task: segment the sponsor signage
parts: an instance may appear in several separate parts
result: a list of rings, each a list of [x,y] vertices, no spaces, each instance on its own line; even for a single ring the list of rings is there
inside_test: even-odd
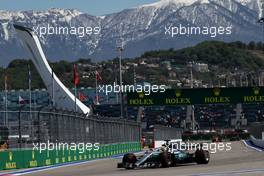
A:
[[[94,150],[79,150],[78,148],[75,150],[71,150],[67,149],[63,150],[43,150],[41,154],[39,150],[20,150],[0,151],[0,171],[3,170],[21,169],[38,167],[47,166],[58,164],[62,164],[68,162],[73,162],[86,160],[90,160],[109,157],[115,155],[124,153],[141,151],[141,146],[140,142],[130,142],[126,143],[122,143],[110,144],[100,145],[100,149],[96,151]]]
[[[165,105],[183,105],[206,104],[226,104],[249,103],[264,103],[264,87],[241,87],[237,88],[205,88],[183,89],[168,89],[163,93],[152,93],[149,95],[145,95],[144,92],[138,93],[127,93],[127,104],[130,106],[142,106]]]

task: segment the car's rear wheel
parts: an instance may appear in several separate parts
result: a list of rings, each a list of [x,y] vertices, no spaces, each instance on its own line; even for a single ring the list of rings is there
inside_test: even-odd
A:
[[[198,150],[200,149],[196,150],[195,155],[195,160],[197,164],[208,164],[210,160],[210,156],[209,152],[204,150]]]
[[[134,156],[136,155],[132,153],[129,153],[125,154],[122,161],[123,165],[124,168],[127,169],[133,169],[135,168],[135,164],[137,160],[136,156]]]
[[[168,153],[167,152],[163,152],[159,154],[159,161],[161,165],[161,167],[166,168],[171,166],[172,162],[170,157]]]

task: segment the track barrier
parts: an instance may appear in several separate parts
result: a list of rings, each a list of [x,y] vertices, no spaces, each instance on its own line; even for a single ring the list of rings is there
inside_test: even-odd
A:
[[[99,150],[85,150],[80,152],[78,149],[74,150],[46,150],[41,152],[41,153],[37,150],[13,150],[0,152],[0,170],[22,169],[29,168],[54,165],[59,164],[70,162],[81,161],[91,160],[110,157],[112,156],[129,152],[136,152],[141,150],[141,146],[140,142],[129,142],[125,143],[108,144],[100,145]]]
[[[254,145],[263,149],[264,149],[264,140],[257,139],[253,136],[250,136],[250,140]]]

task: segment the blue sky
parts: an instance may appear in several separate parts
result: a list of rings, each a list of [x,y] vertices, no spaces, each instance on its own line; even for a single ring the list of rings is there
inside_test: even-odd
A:
[[[144,4],[155,2],[159,1],[157,0],[0,0],[0,9],[3,10],[43,10],[48,9],[53,7],[56,8],[72,8],[77,9],[83,12],[86,12],[93,15],[102,15],[120,11],[127,8],[134,7]]]

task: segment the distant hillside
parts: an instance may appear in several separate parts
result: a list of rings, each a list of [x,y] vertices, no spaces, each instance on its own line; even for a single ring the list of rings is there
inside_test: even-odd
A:
[[[46,55],[52,62],[57,61],[62,58],[70,62],[79,58],[84,57],[92,58],[98,61],[111,59],[117,56],[116,48],[121,34],[123,39],[126,52],[124,54],[125,57],[138,57],[143,53],[150,50],[167,49],[171,48],[179,49],[195,45],[203,41],[212,40],[218,40],[228,42],[239,40],[244,42],[255,41],[262,41],[263,30],[261,25],[257,22],[262,15],[262,7],[261,0],[167,0],[155,0],[158,2],[123,10],[119,12],[105,15],[106,16],[95,16],[81,12],[75,9],[63,9],[53,8],[48,10],[40,11],[31,10],[25,11],[12,11],[0,10],[0,17],[0,34],[0,51],[1,65],[6,65],[15,58],[23,57],[27,54],[20,44],[16,34],[12,27],[12,23],[17,23],[30,28],[35,28],[40,37]],[[70,32],[54,32],[40,31],[44,27],[48,28],[49,26],[53,28],[63,27],[69,30],[73,27],[77,28],[78,34],[70,34]],[[183,34],[179,34],[175,29],[181,30],[181,26],[187,29]],[[192,31],[191,27],[198,27],[200,32]],[[227,28],[232,28],[231,33],[227,32]],[[82,27],[88,27],[85,33]],[[200,31],[208,31],[208,35]],[[223,27],[226,30],[222,31]]]
[[[264,48],[264,44],[260,43],[251,42],[248,44],[240,43],[242,42],[227,43],[216,41],[207,41],[199,44],[195,46],[179,50],[172,50],[174,49],[166,50],[154,51],[146,52],[142,57],[148,58],[152,58],[159,57],[165,60],[170,60],[178,64],[185,64],[191,61],[205,63],[212,65],[218,66],[220,68],[224,68],[230,70],[236,68],[240,70],[255,70],[259,69],[264,68],[264,54],[263,56]]]
[[[133,84],[134,70],[137,77],[137,81],[146,81],[157,84],[163,84],[170,85],[173,84],[167,80],[179,80],[188,77],[189,72],[186,66],[187,62],[191,61],[209,64],[210,73],[195,73],[195,78],[204,81],[202,82],[217,80],[217,75],[224,75],[230,73],[243,73],[256,72],[264,69],[264,44],[251,42],[248,45],[240,42],[227,43],[214,41],[210,41],[206,42],[203,42],[193,47],[189,47],[184,49],[176,50],[171,49],[167,50],[150,51],[145,53],[141,57],[132,59],[123,59],[122,63],[124,67],[124,84]],[[95,78],[94,73],[96,67],[104,79],[99,84],[111,84],[114,82],[116,74],[118,79],[118,59],[94,63],[89,59],[80,59],[80,60],[73,62],[62,61],[50,63],[56,74],[64,83],[68,87],[73,87],[72,81],[73,77],[73,64],[78,62],[81,78],[80,87],[94,87]],[[4,75],[8,75],[8,89],[28,89],[28,65],[30,65],[32,76],[32,89],[45,87],[40,77],[34,67],[31,61],[18,59],[11,62],[6,69],[0,67],[0,76],[1,82],[0,89],[4,89]],[[173,65],[171,69],[168,69],[163,63],[164,61],[168,61]],[[132,65],[137,64],[135,71]],[[141,64],[142,60],[146,61],[146,64]],[[156,68],[152,66],[156,64]]]

